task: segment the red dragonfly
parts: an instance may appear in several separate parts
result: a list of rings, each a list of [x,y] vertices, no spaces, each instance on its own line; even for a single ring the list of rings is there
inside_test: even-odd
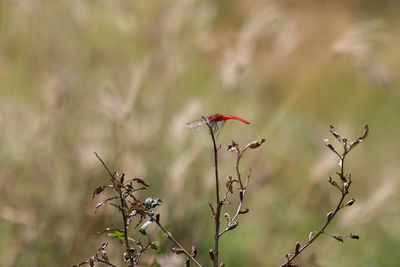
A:
[[[214,133],[221,129],[227,120],[233,119],[236,120],[240,121],[247,124],[251,123],[239,117],[228,115],[224,115],[216,113],[216,114],[208,116],[206,119],[211,128]],[[209,129],[207,125],[205,120],[202,119],[187,123],[186,127],[190,128],[194,128],[195,130],[199,132],[204,131],[209,131]]]

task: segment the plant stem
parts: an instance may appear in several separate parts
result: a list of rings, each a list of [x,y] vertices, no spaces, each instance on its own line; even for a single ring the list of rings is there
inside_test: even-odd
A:
[[[191,254],[187,252],[179,242],[173,237],[171,233],[166,230],[160,223],[160,222],[155,219],[154,216],[148,214],[148,215],[158,226],[168,237],[170,239],[181,249],[183,253],[191,259],[194,263],[196,265],[199,267],[202,267],[202,265],[198,262],[197,261]]]
[[[339,210],[340,210],[345,197],[346,196],[348,191],[347,191],[350,185],[349,185],[346,190],[345,186],[342,187],[341,197],[335,209],[331,215],[327,218],[327,221],[321,229],[304,245],[293,255],[284,263],[279,267],[284,267],[291,266],[290,264],[298,255],[315,241],[320,235],[324,233],[325,230],[332,221],[335,216]],[[344,175],[344,165],[345,153],[341,162],[341,167],[340,178],[343,179]]]
[[[121,213],[123,218],[124,234],[125,239],[126,251],[128,255],[130,263],[130,267],[134,267],[134,260],[130,250],[129,240],[127,227],[127,223],[126,221],[127,217],[125,211],[126,204],[123,198],[121,190],[120,190],[119,194],[120,192],[121,209]]]
[[[130,267],[134,267],[134,260],[129,249],[130,248],[128,236],[127,225],[126,220],[127,216],[126,216],[124,208],[126,207],[126,204],[124,200],[123,199],[122,192],[123,191],[119,190],[119,196],[121,203],[121,213],[123,218],[124,232],[125,241],[126,247],[126,251],[129,257],[130,263]],[[112,179],[116,179],[115,178],[105,163],[97,153],[95,151],[95,155],[100,161]]]
[[[209,129],[210,134],[213,142],[214,158],[215,177],[216,185],[215,184],[216,192],[216,210],[214,214],[213,213],[214,221],[214,242],[213,259],[214,267],[218,267],[218,262],[219,264],[218,257],[219,239],[220,235],[219,230],[220,232],[220,220],[221,210],[222,204],[220,200],[219,184],[218,165],[218,149],[216,143],[214,132],[213,128],[210,125],[207,120],[203,116],[203,118]]]

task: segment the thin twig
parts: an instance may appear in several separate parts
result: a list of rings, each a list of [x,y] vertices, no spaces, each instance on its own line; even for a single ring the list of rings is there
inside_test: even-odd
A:
[[[243,186],[241,186],[242,194],[242,198],[241,198],[237,209],[235,215],[233,215],[232,219],[229,220],[228,224],[224,230],[219,234],[220,237],[231,229],[232,225],[235,221],[236,219],[239,215],[243,205],[244,195],[246,194],[247,190],[247,186],[249,183],[251,170],[250,168],[250,172],[247,178],[246,184]],[[239,168],[236,169],[239,171]],[[239,165],[239,160],[238,163]]]
[[[102,263],[108,265],[108,266],[117,267],[117,266],[105,261],[100,259],[100,258],[97,257],[97,261]]]
[[[218,165],[218,149],[216,143],[214,132],[213,128],[211,126],[208,121],[204,116],[203,119],[208,127],[213,142],[214,156],[215,179],[216,183],[215,187],[216,189],[216,210],[214,216],[214,242],[213,259],[214,267],[218,267],[218,253],[219,241],[220,233],[219,235],[220,227],[220,222],[221,208],[222,204],[220,200],[219,184]]]
[[[170,239],[181,249],[184,254],[194,262],[198,267],[202,267],[202,265],[190,254],[192,253],[188,253],[184,248],[172,235],[172,234],[165,229],[158,220],[151,215],[147,213],[147,214],[158,226],[168,237]]]
[[[284,267],[291,266],[291,262],[304,250],[314,242],[320,235],[324,233],[325,230],[332,221],[335,216],[337,213],[341,208],[345,197],[348,193],[348,190],[350,186],[350,183],[347,187],[343,186],[342,187],[341,194],[342,194],[340,199],[334,211],[327,217],[327,221],[321,229],[314,235],[310,238],[308,242],[295,252],[295,254],[290,257],[286,262],[281,265],[280,266],[280,267]],[[341,166],[340,178],[343,179],[344,177],[344,159],[345,161],[346,150],[345,153],[342,155]]]

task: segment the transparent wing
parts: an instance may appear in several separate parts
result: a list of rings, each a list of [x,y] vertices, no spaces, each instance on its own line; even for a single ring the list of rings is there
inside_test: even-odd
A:
[[[186,127],[195,129],[196,132],[202,132],[209,131],[209,129],[207,125],[204,121],[205,120],[199,120],[191,122],[190,122],[186,124]],[[225,122],[226,121],[212,122],[212,120],[209,124],[213,132],[215,133],[220,130],[223,126]]]
[[[196,127],[195,130],[195,131],[200,132],[204,132],[209,131],[209,130],[208,126],[204,123],[203,124]]]
[[[196,129],[194,130],[200,132],[203,131],[208,131],[208,127],[203,120],[195,120],[197,121],[190,122],[186,124],[186,127]]]
[[[189,128],[194,128],[199,126],[205,124],[203,120],[195,120],[197,121],[193,121],[186,124],[186,127]]]

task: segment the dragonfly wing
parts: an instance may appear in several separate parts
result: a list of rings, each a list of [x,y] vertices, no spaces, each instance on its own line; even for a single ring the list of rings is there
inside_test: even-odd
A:
[[[204,123],[200,125],[198,125],[195,129],[195,131],[200,132],[202,132],[209,131],[209,130],[208,126]]]
[[[186,124],[186,127],[195,129],[195,131],[200,132],[204,131],[208,131],[209,130],[207,125],[205,124],[204,120],[195,120],[197,121],[190,122]]]
[[[212,130],[215,132],[219,132],[223,127],[225,123],[225,121],[220,121],[216,123],[215,124],[215,129]]]
[[[204,121],[202,120],[195,120],[197,121],[193,121],[186,124],[186,127],[189,128],[194,128],[200,126],[204,124]]]

